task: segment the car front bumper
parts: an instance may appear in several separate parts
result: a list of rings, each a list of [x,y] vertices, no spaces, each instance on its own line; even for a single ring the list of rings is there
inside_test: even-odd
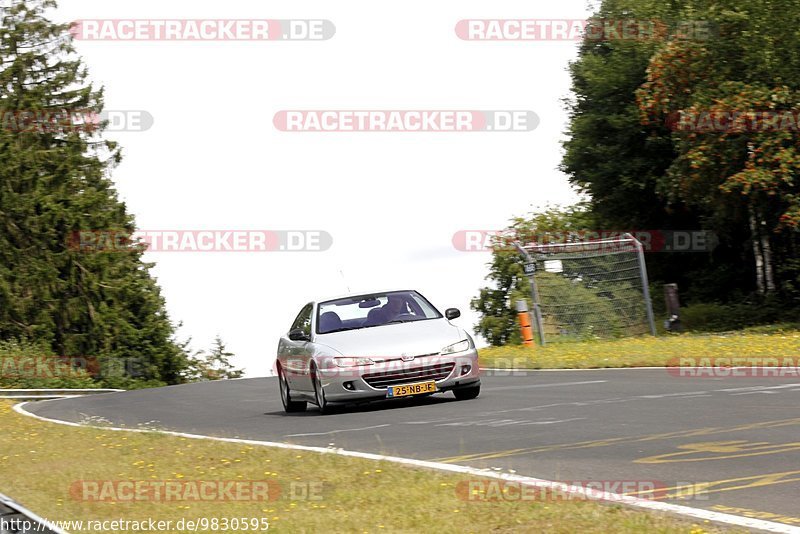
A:
[[[480,383],[480,372],[478,362],[478,354],[476,348],[468,351],[448,356],[434,355],[420,356],[406,362],[396,360],[364,366],[339,368],[328,366],[319,372],[326,400],[330,402],[349,402],[374,400],[387,398],[387,387],[383,384],[394,385],[402,385],[435,380],[437,393]]]

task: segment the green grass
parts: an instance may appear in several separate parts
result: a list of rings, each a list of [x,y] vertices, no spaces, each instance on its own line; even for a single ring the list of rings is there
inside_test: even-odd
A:
[[[649,336],[611,340],[599,340],[549,344],[545,347],[516,345],[478,349],[481,367],[512,368],[603,368],[675,365],[678,358],[707,357],[800,357],[800,332],[795,325],[774,325],[750,328],[742,331],[711,334],[671,334],[655,337]]]
[[[584,532],[658,533],[718,531],[706,523],[700,525],[675,517],[584,501],[547,502],[537,501],[476,502],[463,500],[456,494],[456,485],[470,477],[410,468],[393,464],[322,454],[182,438],[153,432],[137,433],[70,427],[43,422],[14,413],[9,402],[0,402],[0,492],[5,492],[49,520],[143,520],[149,518],[168,520],[211,518],[267,518],[271,531],[284,532],[552,532],[561,533]],[[282,495],[271,501],[236,500],[203,502],[189,501],[86,502],[74,488],[79,481],[267,481],[285,488]],[[320,499],[290,499],[286,490],[292,483],[299,487],[321,483]]]

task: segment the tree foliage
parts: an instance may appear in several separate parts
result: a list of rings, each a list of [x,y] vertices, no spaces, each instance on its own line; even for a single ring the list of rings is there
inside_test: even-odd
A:
[[[150,273],[151,264],[142,261],[140,249],[93,254],[71,245],[74,233],[83,230],[135,230],[134,220],[116,194],[109,174],[121,160],[120,146],[103,136],[104,124],[66,126],[62,119],[53,124],[44,119],[22,122],[25,116],[96,117],[103,111],[103,91],[89,82],[87,70],[75,53],[68,26],[55,24],[46,18],[46,10],[56,6],[53,0],[0,1],[0,226],[0,339],[36,340],[62,356],[93,356],[103,361],[137,360],[142,379],[165,383],[178,383],[187,363],[185,351],[174,339],[174,327],[169,319],[160,290]]]
[[[227,350],[227,348],[219,335],[217,335],[210,350],[206,352],[201,351],[190,358],[189,365],[185,373],[187,380],[192,381],[203,381],[240,378],[244,375],[244,371],[234,367],[230,361],[235,355]]]
[[[570,66],[573,96],[567,100],[569,123],[562,168],[574,186],[589,197],[585,218],[592,230],[711,230],[720,244],[706,253],[663,252],[646,256],[651,282],[678,282],[684,303],[723,302],[775,307],[776,300],[795,307],[800,296],[800,124],[800,32],[800,0],[725,0],[711,2],[707,0],[603,0],[594,16],[597,21],[656,20],[666,29],[651,38],[584,38],[577,59]],[[492,344],[519,342],[512,302],[527,295],[527,281],[517,254],[502,249],[494,251],[488,277],[494,284],[483,289],[471,305],[483,316],[477,330]],[[682,128],[684,117],[771,111],[788,119],[776,128]],[[513,227],[535,227],[543,222],[541,213],[524,222],[515,219]],[[686,27],[706,30],[686,33]]]
[[[660,182],[660,190],[668,202],[684,202],[703,213],[713,228],[725,235],[734,228],[746,229],[746,238],[736,243],[742,252],[751,255],[756,289],[763,294],[778,293],[786,297],[798,297],[794,288],[800,273],[786,263],[796,256],[800,226],[800,190],[796,181],[800,165],[800,129],[796,123],[800,113],[800,37],[796,29],[800,19],[800,1],[784,0],[768,3],[750,0],[733,2],[686,2],[683,10],[707,21],[717,30],[713,39],[699,40],[670,39],[650,58],[646,81],[636,93],[643,124],[681,121],[685,117],[712,117],[705,122],[692,122],[689,127],[677,127],[671,136],[675,156]],[[766,112],[783,118],[771,127],[763,117]],[[714,117],[736,118],[724,123]]]

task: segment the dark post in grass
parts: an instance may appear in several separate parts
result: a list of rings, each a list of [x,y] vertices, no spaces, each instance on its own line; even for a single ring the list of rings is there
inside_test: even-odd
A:
[[[665,329],[669,332],[678,332],[682,331],[682,327],[680,319],[678,288],[677,283],[664,284],[664,289],[668,318],[665,322]]]

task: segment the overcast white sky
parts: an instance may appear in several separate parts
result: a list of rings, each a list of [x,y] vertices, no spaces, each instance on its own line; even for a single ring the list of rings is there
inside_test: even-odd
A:
[[[440,0],[436,2],[413,0],[400,4],[360,1],[153,1],[63,0],[51,15],[55,20],[203,18],[268,19],[329,19],[337,27],[333,39],[316,42],[138,42],[84,41],[76,42],[94,81],[105,86],[107,110],[147,110],[156,120],[149,131],[110,134],[123,145],[125,158],[112,177],[140,229],[323,229],[333,236],[333,246],[326,252],[217,253],[149,252],[172,318],[184,323],[180,336],[192,336],[194,348],[206,348],[219,332],[250,377],[269,374],[279,337],[306,301],[347,292],[340,269],[353,292],[390,288],[417,288],[439,308],[459,307],[463,315],[456,322],[471,331],[478,317],[469,310],[469,301],[485,283],[489,253],[456,251],[450,240],[459,229],[502,229],[510,218],[547,203],[566,204],[577,198],[558,168],[566,116],[561,99],[569,95],[568,61],[576,56],[576,42],[469,42],[456,38],[455,23],[464,18],[582,19],[588,16],[586,0],[552,2]],[[272,124],[274,112],[286,109],[480,109],[533,110],[541,122],[532,132],[494,133],[290,133],[277,131]]]

